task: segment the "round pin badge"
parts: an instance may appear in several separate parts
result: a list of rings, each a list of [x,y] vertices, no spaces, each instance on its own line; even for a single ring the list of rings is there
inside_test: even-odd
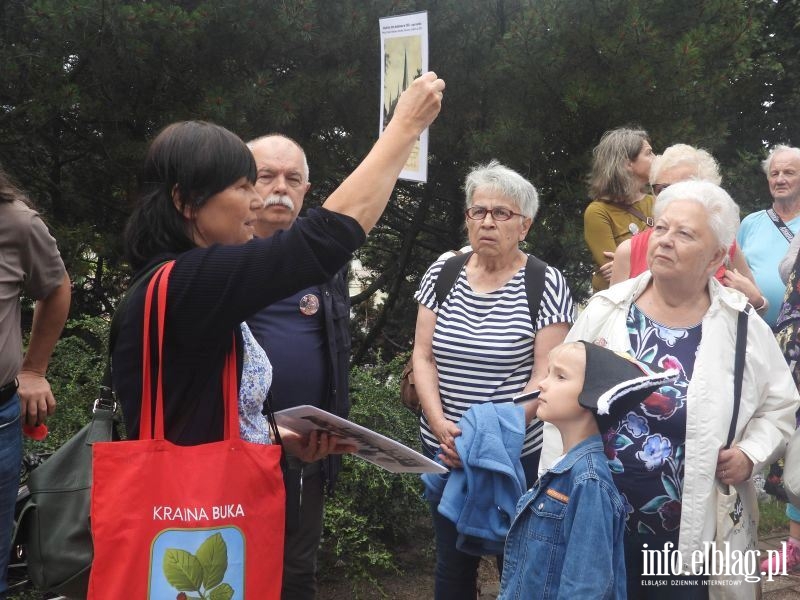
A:
[[[299,309],[302,314],[309,316],[316,314],[318,312],[320,304],[319,298],[314,294],[306,294],[299,300]]]

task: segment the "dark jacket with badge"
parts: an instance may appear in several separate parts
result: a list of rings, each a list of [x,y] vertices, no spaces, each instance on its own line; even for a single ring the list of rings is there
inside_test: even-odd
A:
[[[322,408],[340,417],[347,418],[350,410],[349,385],[350,354],[351,350],[350,317],[350,303],[348,283],[348,268],[346,265],[329,281],[321,286],[330,368],[330,378],[331,386]],[[332,490],[342,466],[342,455],[329,455],[323,462],[328,489]]]
[[[348,282],[349,265],[345,265],[331,279],[315,288],[314,293],[320,295],[319,307],[321,311],[321,322],[324,328],[320,342],[325,345],[324,357],[319,363],[324,364],[326,387],[321,397],[310,402],[324,410],[343,418],[348,418],[350,408],[349,389],[349,368],[351,346],[350,323],[350,304]],[[273,307],[268,307],[247,320],[255,339],[267,350],[268,355],[280,352],[280,347],[272,345],[270,339],[271,327],[263,316],[269,314]],[[331,491],[342,465],[341,455],[330,455],[320,462],[327,488]],[[279,392],[275,389],[272,399],[273,410],[278,410],[303,404],[302,398],[296,398],[289,393],[278,397]],[[304,370],[304,365],[289,361],[284,360],[281,368]],[[302,223],[304,219],[300,218],[295,224]],[[303,293],[310,290],[302,290],[298,295]],[[273,319],[278,318],[273,314]]]

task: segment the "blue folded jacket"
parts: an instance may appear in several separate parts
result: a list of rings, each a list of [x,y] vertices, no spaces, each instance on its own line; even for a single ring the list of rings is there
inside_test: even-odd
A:
[[[438,502],[438,512],[454,523],[459,534],[456,545],[459,550],[475,555],[502,554],[507,533],[515,514],[516,503],[525,491],[525,477],[520,458],[525,435],[524,411],[522,407],[509,403],[496,403],[487,402],[474,406],[464,414],[458,425],[462,432],[456,439],[455,444],[463,465],[462,469],[451,470],[448,474],[424,474],[426,499],[434,503]]]

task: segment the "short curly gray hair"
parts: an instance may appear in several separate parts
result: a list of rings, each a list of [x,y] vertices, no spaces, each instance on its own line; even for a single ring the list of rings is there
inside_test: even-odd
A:
[[[681,166],[690,166],[695,167],[694,179],[705,180],[720,186],[722,180],[719,170],[719,165],[712,155],[705,150],[696,148],[686,144],[675,144],[665,149],[664,153],[655,157],[652,164],[650,174],[650,185],[658,183],[658,179],[663,171]]]
[[[674,184],[668,187],[657,197],[654,208],[654,218],[658,219],[670,203],[677,200],[683,200],[697,202],[705,208],[708,218],[708,223],[718,242],[719,247],[727,250],[733,242],[739,226],[739,208],[727,192],[717,185],[706,181],[691,180]]]
[[[491,160],[488,164],[475,166],[466,177],[464,188],[466,199],[466,208],[471,208],[475,191],[479,189],[484,189],[498,193],[509,198],[515,202],[519,208],[520,213],[526,217],[534,219],[538,211],[539,203],[538,194],[534,186],[520,174],[495,160]]]
[[[800,159],[800,148],[790,146],[782,144],[778,144],[771,149],[766,159],[763,160],[761,164],[763,170],[765,174],[769,175],[771,164],[775,154],[782,152],[788,152],[794,154],[796,159]]]

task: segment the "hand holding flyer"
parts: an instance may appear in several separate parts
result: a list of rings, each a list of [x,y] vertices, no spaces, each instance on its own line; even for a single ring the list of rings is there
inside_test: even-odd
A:
[[[362,426],[356,424],[313,406],[303,405],[276,412],[275,419],[279,426],[304,434],[316,430],[322,430],[338,436],[358,448],[353,454],[388,471],[396,473],[444,473],[448,470],[443,466],[398,442]]]

